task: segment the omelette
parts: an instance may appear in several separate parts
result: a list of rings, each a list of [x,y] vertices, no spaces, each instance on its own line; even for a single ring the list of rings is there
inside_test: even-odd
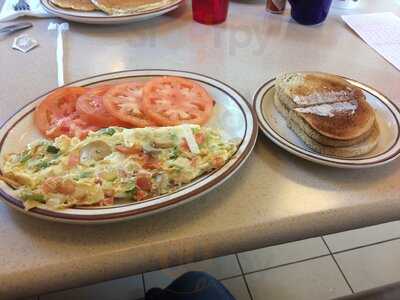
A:
[[[93,11],[97,10],[96,6],[89,0],[50,0],[50,2],[62,8],[73,9],[73,10],[84,11]]]
[[[1,166],[2,180],[15,188],[15,193],[23,202],[26,209],[37,207],[57,210],[69,207],[90,206],[110,206],[119,201],[139,201],[170,193],[200,176],[224,165],[237,150],[236,143],[225,141],[217,130],[196,125],[180,125],[172,127],[126,129],[118,127],[111,127],[92,132],[83,140],[62,135],[53,141],[41,139],[29,144],[22,152],[9,154],[4,157]]]
[[[134,14],[142,12],[149,11],[156,9],[162,8],[177,2],[177,0],[91,0],[93,4],[103,11],[110,15],[125,15]]]

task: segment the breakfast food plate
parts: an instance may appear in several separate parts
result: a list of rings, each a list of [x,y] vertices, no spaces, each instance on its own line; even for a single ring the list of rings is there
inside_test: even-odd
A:
[[[301,158],[323,165],[344,168],[364,168],[382,165],[391,162],[400,155],[400,113],[398,108],[385,96],[371,87],[349,78],[321,73],[290,73],[270,80],[262,85],[255,93],[253,107],[256,112],[260,127],[264,134],[276,144],[285,150]],[[297,86],[297,92],[309,91],[319,84],[322,88],[326,89],[330,79],[334,80],[332,86],[339,85],[344,91],[330,91],[326,99],[319,94],[292,97],[293,108],[285,109],[287,101],[277,90],[277,80],[287,76],[286,84],[299,74],[309,74],[330,78],[328,81],[308,83],[308,87],[300,86],[296,83],[289,83]],[[354,140],[338,140],[332,139],[332,134],[361,132]],[[315,102],[304,105],[301,100],[307,98]],[[347,91],[351,91],[349,99],[343,98]],[[344,110],[336,114],[329,115],[336,109]],[[368,136],[360,135],[363,129]],[[333,102],[329,97],[336,98]],[[348,109],[347,115],[343,112]],[[297,78],[297,82],[302,81]]]
[[[231,87],[224,83],[203,75],[188,72],[168,70],[134,70],[96,76],[80,80],[36,98],[18,111],[0,127],[0,163],[1,169],[0,194],[10,206],[33,216],[62,222],[77,223],[102,223],[119,221],[156,213],[190,201],[216,188],[236,172],[249,156],[257,138],[257,123],[255,114],[245,99]],[[212,109],[205,123],[193,118],[193,122],[204,125],[169,124],[165,127],[130,128],[110,127],[82,136],[69,137],[60,134],[56,139],[43,140],[41,133],[54,134],[54,128],[44,132],[42,119],[54,117],[58,112],[48,102],[58,96],[61,91],[78,91],[82,89],[97,91],[106,85],[114,87],[117,91],[128,84],[132,87],[132,83],[145,85],[144,92],[149,89],[152,121],[169,121],[160,117],[169,100],[157,99],[157,95],[170,92],[172,102],[178,97],[171,86],[177,83],[182,84],[182,93],[191,98],[193,105],[205,111],[203,104],[199,102],[198,97],[203,97],[203,90],[211,97]],[[108,198],[99,205],[98,197],[105,189],[109,189],[102,196],[116,198],[122,193],[135,201],[113,201]],[[127,94],[118,92],[110,100],[125,103]],[[72,110],[64,103],[73,96],[69,93],[60,103],[60,108],[67,112]],[[62,129],[71,129],[71,123],[63,124],[65,117],[54,123]],[[177,115],[172,114],[170,119],[189,117],[181,112]],[[161,105],[160,115],[153,116],[157,110],[156,103]],[[41,119],[41,109],[51,107],[53,111],[48,109]],[[147,176],[149,183],[143,182],[143,176]],[[61,204],[54,209],[50,206],[55,203]],[[30,206],[33,201],[41,205]],[[118,116],[122,111],[112,111]],[[201,115],[197,111],[194,116]],[[91,200],[95,205],[89,205]]]
[[[142,9],[135,11],[112,15],[99,10],[89,11],[73,9],[64,8],[56,5],[49,0],[41,0],[41,3],[45,10],[51,14],[70,21],[89,24],[101,24],[105,25],[110,24],[121,24],[142,21],[162,15],[178,8],[183,1],[184,0],[160,0],[160,5],[155,6],[151,6],[147,9]]]

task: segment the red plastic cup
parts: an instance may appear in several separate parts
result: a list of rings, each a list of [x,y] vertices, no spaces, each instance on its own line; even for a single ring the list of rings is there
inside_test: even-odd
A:
[[[193,19],[198,22],[204,24],[210,25],[222,23],[226,20],[228,11],[229,0],[192,0]]]

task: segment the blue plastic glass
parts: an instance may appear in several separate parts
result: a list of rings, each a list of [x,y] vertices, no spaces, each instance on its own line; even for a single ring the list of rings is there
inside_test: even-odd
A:
[[[328,14],[332,1],[333,0],[288,0],[292,7],[291,12],[292,18],[297,22],[304,25],[312,25],[317,24],[323,22],[326,18]]]

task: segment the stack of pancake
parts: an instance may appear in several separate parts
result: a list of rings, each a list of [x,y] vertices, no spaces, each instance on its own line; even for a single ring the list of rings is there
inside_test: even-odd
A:
[[[292,73],[282,75],[277,78],[275,86],[276,90],[274,102],[276,108],[286,120],[288,125],[304,142],[308,147],[321,154],[346,158],[358,156],[368,153],[377,145],[379,138],[379,129],[376,121],[375,112],[367,102],[364,93],[360,89],[338,76],[320,73]]]
[[[110,15],[126,15],[155,9],[166,6],[171,3],[176,2],[176,0],[49,0],[54,4],[62,8],[72,9],[80,11],[91,11],[100,10]]]

